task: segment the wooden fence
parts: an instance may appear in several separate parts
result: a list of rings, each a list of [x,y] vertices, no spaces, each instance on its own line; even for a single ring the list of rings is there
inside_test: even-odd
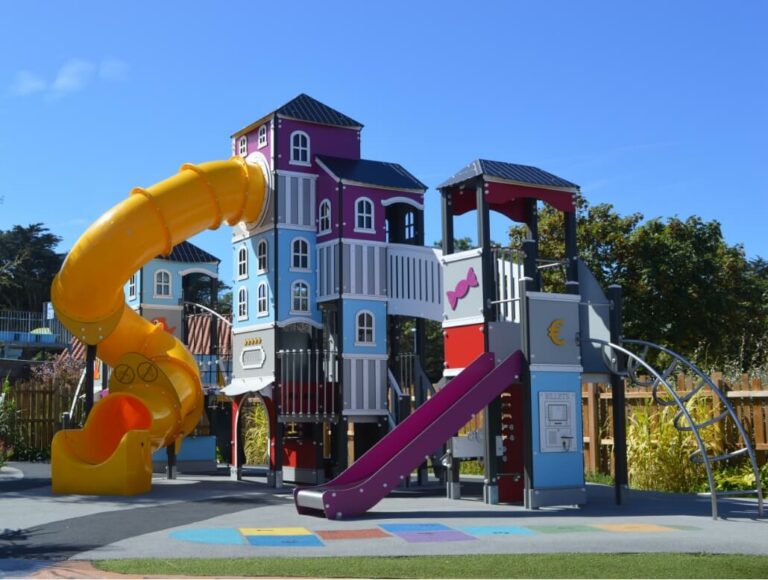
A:
[[[589,383],[582,386],[585,471],[608,474],[612,472],[613,421],[611,389],[605,385]],[[726,382],[720,373],[712,374],[713,381],[727,396],[748,435],[761,463],[765,461],[766,452],[768,452],[768,386],[759,379],[743,375],[738,382]],[[631,417],[633,410],[639,406],[651,405],[652,409],[657,406],[653,401],[651,389],[647,387],[628,387],[625,392],[627,418]],[[734,450],[741,446],[734,428],[731,424],[721,431],[721,450]],[[695,386],[691,377],[681,375],[677,377],[678,393],[688,392]],[[702,389],[699,396],[704,397],[714,413],[721,411],[721,402],[712,397],[708,389]]]
[[[43,384],[34,384],[30,382],[17,385],[11,388],[11,395],[20,414],[20,420],[25,443],[28,448],[35,450],[48,450],[55,433],[62,428],[62,413],[68,410],[73,394],[71,390]]]

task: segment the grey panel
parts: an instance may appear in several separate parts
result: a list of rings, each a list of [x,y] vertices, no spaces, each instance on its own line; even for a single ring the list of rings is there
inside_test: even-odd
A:
[[[380,360],[376,362],[378,368],[377,387],[377,408],[383,410],[387,410],[387,388],[386,384],[387,378],[387,360]]]
[[[375,273],[376,269],[375,255],[378,249],[372,246],[368,246],[365,248],[366,254],[366,267],[364,276],[367,281],[368,294],[373,295],[380,294],[379,289],[375,287],[375,281],[376,277]]]
[[[302,225],[307,226],[313,225],[311,222],[311,206],[313,202],[311,195],[311,179],[302,179],[302,191],[301,202],[303,209],[303,214]]]
[[[529,314],[530,354],[530,364],[580,365],[580,346],[577,339],[579,332],[579,297],[574,295],[556,294],[549,294],[528,292]]]
[[[482,298],[483,294],[482,281],[482,263],[480,255],[473,255],[467,258],[447,263],[444,269],[444,285],[445,289],[444,312],[447,320],[475,317],[482,315]],[[461,282],[464,287],[466,283],[471,268],[478,283],[475,287],[469,287],[465,295],[461,298],[457,298],[454,309],[446,297],[449,292],[456,292]]]
[[[355,276],[354,287],[352,292],[358,294],[363,294],[363,277],[365,273],[363,266],[364,253],[365,247],[357,245],[355,248]]]
[[[507,321],[497,321],[488,323],[489,341],[489,345],[490,351],[494,353],[498,364],[516,351],[521,349],[522,338],[521,333],[521,325],[519,324]]]
[[[586,504],[586,488],[557,488],[553,489],[533,489],[527,490],[528,496],[528,503],[527,508],[532,509],[548,506],[569,505],[581,505]]]
[[[348,410],[352,408],[352,389],[351,387],[353,383],[352,376],[352,361],[349,359],[343,359],[343,409]]]
[[[298,224],[299,206],[300,201],[299,190],[299,178],[291,176],[290,179],[290,187],[289,191],[290,197],[290,215],[288,221],[292,224]]]
[[[273,328],[237,334],[233,335],[233,352],[236,353],[233,363],[233,378],[251,378],[255,377],[273,375],[275,371],[275,332]],[[257,346],[262,348],[264,355],[264,363],[261,368],[249,369],[243,369],[241,354],[246,349],[253,349]],[[251,359],[252,361],[254,355],[247,355],[245,359],[246,366]],[[252,343],[260,342],[260,344],[254,344]],[[246,347],[246,340],[249,344]]]
[[[365,398],[364,400],[365,379],[364,375],[363,360],[358,359],[353,361],[353,366],[355,370],[354,375],[355,384],[353,386],[356,396],[356,404],[355,409],[360,409],[365,408],[364,404]]]
[[[376,363],[379,362],[374,360],[372,361],[368,361],[367,366],[366,388],[367,396],[364,403],[366,409],[374,409],[378,408],[377,391],[378,386],[376,379]]]
[[[379,253],[379,286],[376,290],[377,294],[382,295],[387,295],[388,282],[387,279],[387,251],[385,247],[381,247],[377,250]]]
[[[610,315],[610,307],[609,302],[596,278],[583,262],[578,262],[579,287],[582,303],[580,310],[581,336],[581,349],[582,363],[585,372],[594,373],[605,373],[609,371],[604,361],[604,349],[601,345],[590,342],[589,337],[605,341],[610,341],[609,319]]]
[[[342,292],[346,293],[350,292],[350,249],[347,244],[343,244],[342,248],[343,270],[343,277]]]
[[[277,191],[278,205],[278,223],[286,223],[286,202],[287,186],[286,188],[287,182],[285,175],[278,175],[278,187]]]

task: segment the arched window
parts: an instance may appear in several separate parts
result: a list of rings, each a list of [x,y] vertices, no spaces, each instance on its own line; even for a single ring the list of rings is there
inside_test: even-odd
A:
[[[129,300],[135,299],[137,295],[137,275],[135,272],[130,278],[128,284],[128,296]]]
[[[244,157],[247,155],[247,136],[243,136],[239,138],[238,145],[238,155]]]
[[[369,311],[364,310],[359,312],[358,313],[356,319],[356,344],[361,345],[374,345],[374,319],[373,314]]]
[[[292,305],[291,312],[296,313],[305,313],[309,312],[309,288],[306,282],[301,281],[297,281],[292,284],[291,290],[292,298]]]
[[[240,247],[238,251],[237,260],[237,265],[238,269],[237,278],[239,279],[243,279],[248,277],[248,270],[247,251],[246,247]]]
[[[301,165],[310,165],[310,140],[308,135],[302,131],[296,131],[291,134],[291,148],[290,163]]]
[[[319,209],[319,216],[318,233],[322,234],[327,233],[331,231],[331,204],[330,200],[326,199],[321,202]]]
[[[413,211],[408,211],[404,217],[404,240],[410,240],[414,239],[415,235],[415,215]]]
[[[267,125],[265,124],[259,128],[258,133],[258,147],[261,148],[267,145]]]
[[[154,297],[159,297],[163,298],[171,296],[171,276],[169,272],[165,270],[159,270],[155,272],[154,279],[154,289],[155,287]]]
[[[359,198],[356,203],[356,212],[355,231],[366,232],[374,232],[374,213],[373,202],[367,198]]]
[[[266,240],[263,239],[258,242],[257,247],[257,270],[259,273],[263,273],[267,271],[268,267],[268,248]]]
[[[291,270],[309,270],[309,265],[308,242],[303,238],[295,238],[292,242],[292,253]]]
[[[268,313],[267,284],[264,281],[258,285],[257,290],[257,316],[266,316]]]
[[[237,309],[238,320],[243,320],[248,318],[248,293],[247,288],[241,287],[238,292]]]

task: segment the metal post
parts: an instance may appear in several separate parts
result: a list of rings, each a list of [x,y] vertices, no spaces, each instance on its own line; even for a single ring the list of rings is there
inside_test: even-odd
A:
[[[452,194],[450,190],[442,191],[442,225],[443,231],[442,248],[443,254],[452,254],[454,251],[454,228],[452,202]]]
[[[94,368],[96,357],[97,346],[88,344],[86,348],[85,374],[84,393],[85,397],[84,402],[84,413],[86,420],[94,404]]]
[[[177,460],[176,455],[175,442],[173,442],[166,447],[167,462],[166,473],[167,479],[172,480],[176,479],[176,472]]]
[[[578,265],[577,230],[577,216],[574,208],[574,212],[564,212],[565,240],[566,270],[566,293],[571,294],[579,294]]]
[[[521,382],[523,387],[523,410],[525,439],[524,448],[524,504],[527,509],[531,509],[531,496],[534,484],[533,457],[532,391],[531,376],[529,368],[531,351],[530,340],[529,305],[526,290],[532,282],[528,279],[524,278],[519,281],[521,342],[522,351],[528,364],[525,365]]]
[[[623,491],[628,484],[627,461],[626,422],[625,390],[624,379],[621,374],[624,370],[624,357],[618,353],[614,353],[617,359],[615,372],[611,373],[612,403],[613,419],[615,500],[617,504],[621,504]],[[622,337],[622,317],[623,297],[622,288],[616,284],[608,287],[608,296],[611,306],[609,321],[610,327],[610,339],[613,344],[621,345]]]
[[[524,273],[525,277],[530,279],[527,285],[527,290],[532,291],[540,291],[541,287],[541,282],[538,267],[538,222],[537,203],[535,199],[530,198],[525,200],[528,236],[522,243],[522,249],[524,253]]]

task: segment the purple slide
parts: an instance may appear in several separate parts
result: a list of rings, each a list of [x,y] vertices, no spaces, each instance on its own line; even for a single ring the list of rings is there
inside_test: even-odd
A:
[[[479,357],[435,395],[408,417],[335,479],[321,486],[297,489],[293,492],[298,513],[319,515],[321,511],[329,519],[349,518],[363,513],[375,505],[391,491],[399,486],[408,474],[425,460],[426,456],[437,449],[470,420],[471,416],[485,407],[511,385],[519,382],[525,360],[519,350],[494,369],[494,353],[485,353]]]

